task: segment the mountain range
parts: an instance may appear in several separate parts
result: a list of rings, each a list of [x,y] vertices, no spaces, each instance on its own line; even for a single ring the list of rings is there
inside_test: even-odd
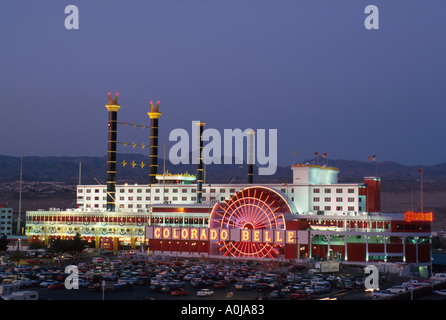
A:
[[[446,163],[429,166],[409,166],[390,161],[380,162],[365,162],[350,160],[327,160],[326,165],[339,168],[338,181],[344,183],[348,182],[355,183],[362,182],[365,176],[380,176],[382,183],[382,190],[387,191],[404,192],[410,189],[416,190],[421,188],[421,175],[419,170],[423,168],[423,187],[425,191],[441,191],[446,190]],[[79,172],[82,184],[106,184],[107,157],[48,157],[28,156],[23,158],[23,171],[22,181],[27,182],[39,182],[43,181],[58,182],[73,185],[79,183]],[[140,154],[118,154],[117,165],[117,183],[147,183],[149,174],[149,156]],[[246,183],[248,166],[244,164],[212,164],[205,166],[205,183]],[[20,178],[20,157],[0,156],[0,182],[17,182]],[[257,176],[257,168],[254,169],[254,183],[292,183],[292,172],[290,167],[278,166],[275,174],[270,176]],[[160,158],[158,162],[158,173],[162,174],[163,168],[170,173],[185,173],[196,174],[197,164],[184,164],[174,165]],[[312,160],[303,163],[317,164]],[[140,163],[146,164],[142,169]],[[127,164],[123,165],[124,160]],[[136,165],[132,166],[133,161]]]

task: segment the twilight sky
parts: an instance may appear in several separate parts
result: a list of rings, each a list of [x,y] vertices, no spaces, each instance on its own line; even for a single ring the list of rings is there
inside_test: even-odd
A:
[[[169,149],[168,135],[174,128],[184,128],[190,132],[192,120],[207,122],[206,128],[225,129],[278,129],[278,161],[281,166],[311,158],[314,152],[328,153],[328,159],[345,159],[366,161],[369,155],[376,154],[378,161],[395,161],[410,165],[430,165],[446,162],[446,37],[446,0],[132,0],[44,1],[4,0],[0,2],[0,155],[19,156],[21,147],[25,156],[104,156],[107,149],[107,92],[119,92],[119,120],[148,125],[149,100],[160,101],[160,147],[165,142]],[[149,131],[120,126],[117,140],[149,144]],[[370,4],[379,7],[379,30],[366,30],[364,8]],[[65,7],[72,4],[79,8],[79,30],[65,30]],[[149,153],[149,148],[140,150],[119,146],[119,152]]]

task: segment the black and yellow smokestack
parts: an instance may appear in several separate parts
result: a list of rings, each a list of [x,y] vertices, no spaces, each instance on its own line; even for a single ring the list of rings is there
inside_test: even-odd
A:
[[[251,184],[253,183],[253,179],[254,173],[253,174],[254,160],[254,136],[255,132],[253,131],[248,131],[248,157],[247,161],[248,165],[248,183]]]
[[[110,93],[108,92],[109,102],[106,106],[109,112],[108,133],[108,149],[107,172],[107,211],[115,211],[115,207],[116,179],[116,164],[117,142],[117,112],[121,106],[118,103],[118,97],[119,93],[117,93],[114,100],[112,98]]]
[[[205,123],[201,122],[197,123],[199,127],[199,149],[198,158],[197,179],[197,203],[202,203],[202,195],[203,175],[203,157],[202,153],[203,149],[203,139],[202,141],[203,129]]]
[[[155,108],[152,101],[150,102],[151,111],[148,114],[151,120],[150,143],[150,160],[149,175],[150,173],[149,182],[151,184],[156,184],[156,178],[158,167],[158,122],[161,115],[159,111],[159,100]]]

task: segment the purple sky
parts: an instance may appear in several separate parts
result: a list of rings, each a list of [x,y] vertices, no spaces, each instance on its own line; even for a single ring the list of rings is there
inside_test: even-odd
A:
[[[21,1],[3,0],[0,4],[0,137],[1,155],[19,156],[22,146],[24,155],[55,156],[104,156],[107,148],[107,92],[120,92],[118,120],[148,124],[149,100],[160,101],[160,145],[167,141],[170,131],[176,128],[190,129],[192,120],[206,121],[208,129],[278,129],[278,158],[280,166],[311,158],[314,152],[328,153],[328,158],[366,161],[369,155],[376,154],[378,161],[396,161],[405,164],[431,165],[446,162],[446,39],[446,0],[397,0],[387,1],[335,0],[163,0]],[[120,127],[117,139],[149,143],[149,131]],[[366,30],[364,9],[369,3],[379,7],[380,30]],[[68,30],[64,28],[65,5],[78,5],[80,30]],[[120,148],[119,152],[135,152],[130,148]],[[149,153],[147,148],[136,152]]]

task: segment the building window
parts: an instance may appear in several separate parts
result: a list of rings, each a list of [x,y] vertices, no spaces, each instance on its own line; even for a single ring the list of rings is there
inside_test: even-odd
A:
[[[325,206],[324,210],[329,211],[331,210],[331,206]]]
[[[354,202],[354,198],[353,197],[349,197],[348,200],[348,202]]]
[[[329,188],[325,189],[325,193],[331,193],[331,189],[327,189]]]
[[[343,191],[343,189],[341,188],[337,188],[336,191],[336,193],[342,193]]]
[[[348,209],[348,211],[354,211],[354,207],[353,206],[349,206]]]
[[[319,193],[320,191],[320,189],[316,188],[318,189],[313,189],[313,193]]]
[[[313,210],[317,210],[318,211],[320,207],[318,206],[313,206]]]
[[[320,198],[318,197],[314,197],[313,200],[313,202],[319,202],[320,200]]]
[[[331,198],[327,197],[323,200],[325,200],[325,202],[331,202]]]
[[[348,193],[354,193],[354,189],[348,189]]]
[[[339,197],[337,197],[336,200],[338,202],[342,202],[343,200],[343,198]]]
[[[342,209],[343,211],[342,206],[337,206],[336,209],[336,211],[342,211]]]

